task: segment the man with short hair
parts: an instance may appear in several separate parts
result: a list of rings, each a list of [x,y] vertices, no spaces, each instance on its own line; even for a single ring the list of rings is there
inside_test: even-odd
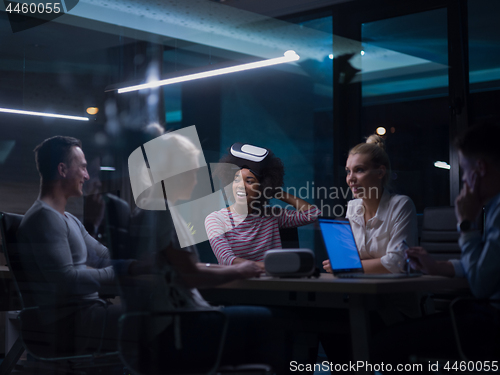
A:
[[[96,349],[102,344],[105,349],[116,349],[117,323],[121,311],[120,306],[109,305],[98,297],[98,291],[102,283],[112,283],[116,272],[127,273],[134,262],[121,260],[111,262],[107,248],[90,236],[76,217],[64,211],[69,197],[81,197],[84,182],[89,179],[86,160],[79,140],[71,137],[55,136],[44,141],[35,148],[36,165],[41,177],[40,192],[39,197],[25,215],[18,230],[19,254],[33,300],[28,302],[43,307],[39,315],[40,324],[46,327],[71,327],[72,332],[64,332],[69,340],[76,340],[72,343],[76,351]],[[101,334],[104,338],[101,343]]]
[[[500,154],[498,150],[498,143],[500,139],[500,126],[490,125],[470,127],[455,141],[463,174],[463,187],[455,202],[455,210],[460,234],[459,243],[462,253],[461,260],[437,261],[421,247],[414,247],[407,250],[406,255],[412,267],[426,274],[453,277],[467,277],[472,293],[479,298],[500,299]],[[374,359],[394,363],[407,362],[409,355],[416,355],[425,358],[458,358],[459,354],[457,350],[452,323],[448,313],[438,313],[424,318],[410,321],[389,328],[377,334],[372,343]],[[456,316],[460,331],[462,349],[476,359],[491,360],[498,355],[500,348],[500,312],[491,303],[479,304],[473,303],[456,309]],[[484,234],[481,234],[475,224],[485,206]],[[423,373],[428,373],[426,368]]]
[[[479,298],[500,298],[500,154],[499,150],[500,132],[500,126],[490,125],[483,125],[470,128],[456,140],[456,145],[459,155],[459,160],[463,173],[462,179],[463,187],[455,202],[455,210],[458,224],[457,228],[460,232],[459,244],[462,251],[461,260],[441,261],[436,261],[421,247],[411,248],[406,252],[412,267],[427,274],[454,277],[467,277],[469,284],[474,295]],[[475,223],[485,207],[485,221],[483,234],[475,227]]]

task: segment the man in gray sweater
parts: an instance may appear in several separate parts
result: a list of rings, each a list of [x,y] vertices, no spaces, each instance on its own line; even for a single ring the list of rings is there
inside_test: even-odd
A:
[[[81,197],[84,182],[89,179],[87,165],[80,141],[72,137],[56,136],[44,141],[35,148],[36,165],[41,177],[40,195],[25,215],[18,231],[20,261],[28,281],[26,295],[31,297],[27,304],[41,307],[36,323],[55,335],[58,341],[66,343],[77,351],[92,351],[98,348],[113,350],[117,348],[118,319],[122,311],[120,305],[109,305],[98,297],[98,291],[102,284],[112,282],[115,276],[151,273],[153,265],[151,261],[121,260],[110,260],[108,250],[88,233],[80,221],[65,210],[69,197]],[[207,266],[193,263],[188,252],[175,250],[171,245],[166,251],[167,258],[181,276],[183,283],[191,287],[217,285],[234,280],[260,276],[261,270],[251,262],[231,266]],[[143,292],[150,295],[151,289]]]
[[[109,305],[98,297],[98,291],[102,283],[111,283],[116,273],[131,273],[136,262],[121,260],[111,262],[107,248],[90,236],[77,218],[64,210],[69,198],[82,196],[82,188],[85,181],[89,179],[87,165],[80,141],[72,137],[56,136],[44,141],[35,148],[36,164],[41,177],[40,195],[25,215],[18,231],[20,260],[27,279],[27,288],[25,288],[25,303],[42,307],[38,316],[39,323],[49,331],[56,330],[64,335],[60,339],[78,352],[98,349],[102,343],[104,349],[112,350],[116,348],[117,322],[121,311],[120,306]],[[101,334],[104,338],[101,342]]]

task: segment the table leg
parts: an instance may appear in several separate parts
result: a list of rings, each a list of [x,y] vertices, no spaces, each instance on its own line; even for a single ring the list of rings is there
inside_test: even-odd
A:
[[[7,375],[11,373],[21,356],[24,352],[24,347],[22,343],[21,338],[18,338],[9,351],[6,355],[3,361],[0,366],[0,375]]]
[[[369,362],[369,349],[370,327],[369,313],[366,305],[363,296],[359,295],[351,295],[349,303],[350,303],[349,312],[353,357],[354,361],[358,361]],[[370,374],[366,369],[358,372],[360,374]]]

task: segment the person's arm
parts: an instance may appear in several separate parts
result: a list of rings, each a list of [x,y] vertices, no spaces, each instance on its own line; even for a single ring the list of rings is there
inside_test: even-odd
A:
[[[284,190],[280,189],[277,193],[275,197],[275,198],[280,200],[294,207],[297,211],[304,212],[309,210],[314,207],[315,207],[304,200],[286,192]]]
[[[281,190],[276,194],[276,198],[295,208],[295,210],[283,209],[278,217],[278,226],[281,228],[291,228],[306,225],[315,222],[321,213],[317,207],[301,199]]]
[[[415,207],[411,199],[405,197],[398,202],[393,208],[394,216],[391,220],[389,231],[389,240],[387,247],[386,254],[379,259],[381,264],[389,273],[398,273],[404,271],[405,261],[405,255],[401,246],[402,241],[406,241],[410,247],[417,245],[417,219]],[[369,262],[368,267],[375,267],[373,271],[381,270],[375,262]]]
[[[213,214],[210,214],[205,221],[205,226],[211,247],[220,265],[236,265],[249,261],[245,259],[236,256],[233,251],[229,242],[224,234],[225,232],[225,227],[218,217]],[[251,261],[260,267],[261,271],[265,271],[264,264],[263,262],[255,262]]]
[[[363,269],[365,273],[376,274],[389,273],[389,272],[382,264],[380,258],[378,259],[368,259],[360,261],[362,262]],[[329,260],[326,260],[322,262],[324,268],[326,272],[331,273],[332,273],[331,265]]]
[[[114,271],[110,268],[104,269],[93,269],[78,267],[73,263],[72,250],[68,241],[68,229],[62,217],[58,217],[57,213],[44,208],[31,217],[27,226],[21,235],[20,241],[23,246],[28,246],[33,250],[26,253],[25,256],[31,257],[30,262],[34,262],[44,277],[40,282],[47,282],[54,285],[70,294],[89,294],[97,291],[100,285],[99,281],[111,279]],[[81,243],[81,251],[85,251],[85,244]]]
[[[231,265],[237,258],[232,249],[230,244],[225,235],[226,227],[223,222],[217,211],[207,216],[205,220],[205,227],[209,240],[209,242],[219,264],[226,265]]]
[[[500,205],[494,207],[490,207],[490,212],[487,212],[487,216],[485,224],[485,232],[483,238],[478,231],[473,231],[462,233],[459,239],[459,244],[461,248],[462,252],[461,262],[464,268],[471,289],[474,295],[478,298],[488,298],[500,290]],[[457,205],[460,205],[459,198],[457,198]]]
[[[326,272],[331,273],[332,273],[332,271],[330,261],[329,259],[322,261],[323,268]]]
[[[163,251],[168,261],[176,270],[184,282],[188,287],[195,288],[212,287],[226,283],[234,280],[255,277],[259,277],[261,273],[261,269],[254,262],[248,261],[230,266],[208,266],[194,262],[189,252],[169,246]]]
[[[425,249],[421,247],[412,247],[406,250],[406,258],[409,259],[410,267],[425,274],[450,277],[455,277],[455,268],[451,261],[437,261],[429,255]]]
[[[377,274],[390,273],[390,272],[382,263],[381,258],[377,258],[379,259],[369,259],[361,260],[361,262],[363,267],[364,273],[371,274]]]
[[[265,272],[265,266],[263,261],[253,261],[244,259],[244,258],[237,257],[233,259],[232,265],[235,265],[240,264],[246,262],[251,262],[257,265],[261,270],[261,272]]]
[[[495,226],[489,226],[485,235],[485,240],[483,241],[479,233],[468,233],[461,235],[459,242],[462,252],[461,262],[464,267],[465,271],[472,293],[478,298],[488,298],[500,290],[500,228],[497,226],[500,225],[500,220],[496,220]]]
[[[137,274],[140,270],[138,262],[133,260],[123,260],[119,259],[111,260],[108,248],[103,245],[87,232],[83,225],[75,217],[71,216],[74,221],[76,222],[79,227],[87,249],[87,260],[86,262],[87,266],[94,268],[98,270],[102,270],[99,281],[105,283],[110,283],[114,282],[115,271],[120,275],[127,275]],[[139,265],[142,267],[145,265]]]
[[[497,195],[490,204],[487,210],[487,216],[485,222],[485,226],[484,237],[477,231],[471,231],[460,234],[459,242],[462,252],[461,262],[464,268],[471,289],[474,295],[478,298],[489,298],[500,290],[500,200]],[[482,202],[479,195],[481,178],[476,172],[472,176],[472,188],[465,182],[463,187],[455,202],[457,221],[468,220],[472,222],[478,217],[482,209]]]

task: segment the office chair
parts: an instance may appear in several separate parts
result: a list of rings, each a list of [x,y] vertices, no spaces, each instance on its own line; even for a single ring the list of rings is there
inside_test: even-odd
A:
[[[500,335],[499,328],[500,318],[500,299],[478,299],[471,296],[462,296],[454,299],[449,306],[449,311],[454,338],[454,342],[450,342],[450,346],[455,346],[457,350],[457,355],[445,357],[427,357],[411,356],[410,360],[415,363],[419,363],[425,366],[432,364],[436,366],[432,372],[439,374],[451,373],[456,374],[483,374],[500,373],[500,368],[498,364],[500,359]],[[495,319],[497,323],[497,331],[492,331],[493,327],[481,315],[468,315],[467,313],[480,312],[486,313],[491,318]]]
[[[439,261],[446,261],[452,259],[460,259],[461,251],[458,244],[459,234],[457,230],[457,220],[455,214],[454,206],[441,206],[439,207],[428,207],[424,209],[422,223],[422,229],[420,241],[420,246],[426,249],[433,258]],[[446,311],[449,307],[453,299],[458,296],[455,294],[446,294],[440,293],[432,295],[434,308],[430,310]]]
[[[461,252],[458,243],[459,234],[456,227],[457,223],[455,215],[454,207],[450,206],[444,206],[440,207],[428,207],[424,209],[420,246],[424,247],[436,260],[441,260],[459,259]]]
[[[475,322],[468,321],[466,322],[462,321],[460,311],[469,310],[475,306],[488,312],[491,318],[495,319],[499,328],[500,326],[500,309],[499,311],[500,300],[496,299],[479,299],[468,296],[468,297],[461,296],[453,300],[449,307],[457,349],[461,360],[467,362],[471,361],[490,360],[500,360],[500,332],[491,332],[496,339],[496,342],[487,342],[484,332],[481,331],[479,326],[474,326]],[[500,367],[494,372],[500,373]],[[468,336],[464,341],[464,335]],[[469,342],[472,337],[473,343]],[[481,369],[487,372],[492,372],[487,370]],[[475,368],[474,371],[479,371]]]
[[[269,365],[258,364],[219,367],[227,328],[227,320],[225,314],[216,309],[198,310],[177,308],[166,311],[151,311],[138,301],[146,301],[156,280],[161,288],[162,275],[145,275],[134,278],[130,277],[117,278],[121,299],[126,311],[121,317],[119,323],[119,350],[120,358],[130,371],[135,374],[214,374],[218,373],[231,374],[262,375],[272,373]],[[131,259],[135,249],[130,248],[138,243],[128,231],[125,224],[131,220],[123,217],[127,212],[128,204],[119,198],[109,194],[105,196],[106,208],[105,215],[107,236],[110,240],[108,247],[114,259],[118,259],[126,253]]]
[[[51,363],[54,370],[64,368],[70,371],[90,369],[98,366],[102,367],[115,366],[119,363],[117,359],[117,352],[101,353],[97,352],[81,354],[75,352],[70,340],[60,340],[61,329],[66,337],[71,339],[67,333],[73,328],[69,326],[63,327],[46,327],[38,323],[40,319],[40,315],[51,311],[59,307],[49,306],[44,307],[36,305],[33,292],[29,285],[26,274],[19,256],[18,246],[16,234],[23,217],[22,215],[0,212],[0,228],[2,236],[2,244],[5,255],[22,309],[18,317],[20,324],[20,336],[6,357],[0,368],[0,375],[10,373],[25,350],[34,358],[43,363]]]
[[[292,228],[280,228],[279,231],[282,244],[282,248],[286,249],[287,248],[296,248],[294,249],[300,248],[298,230],[297,226]]]
[[[7,214],[0,212],[0,229],[2,240],[2,248],[6,258],[8,257],[8,246],[14,246],[16,240],[16,233],[23,217],[22,215],[12,214]],[[15,366],[24,351],[24,347],[21,340],[18,338],[5,357],[0,367],[0,375],[10,374],[10,373]],[[16,290],[18,289],[17,284],[14,283]],[[11,293],[6,293],[8,299],[10,294]]]
[[[108,245],[108,249],[115,252],[111,257],[115,259],[129,259],[134,258],[134,254],[128,253],[131,251],[129,241],[129,233],[131,214],[130,206],[127,202],[115,195],[107,193],[102,195],[105,203],[106,227],[106,244]]]

